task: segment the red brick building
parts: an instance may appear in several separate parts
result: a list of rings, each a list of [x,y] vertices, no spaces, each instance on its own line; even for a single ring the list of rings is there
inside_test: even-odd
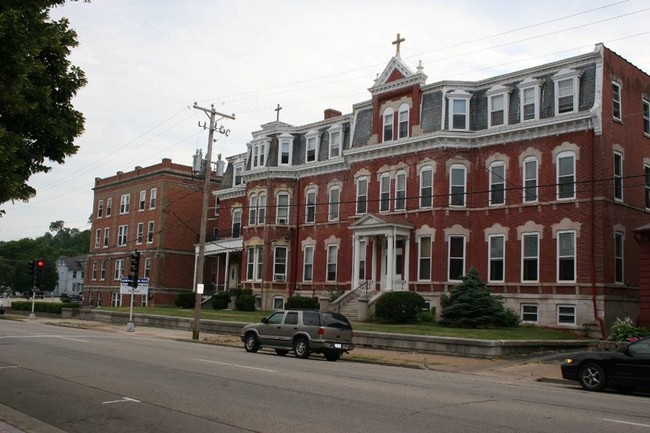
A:
[[[138,167],[129,172],[118,172],[115,176],[95,179],[93,213],[90,248],[84,286],[84,304],[96,306],[115,306],[130,305],[130,295],[120,295],[120,280],[130,274],[130,255],[137,251],[141,253],[138,274],[140,278],[149,278],[148,296],[135,296],[135,305],[173,305],[178,293],[193,290],[195,245],[199,237],[201,215],[203,178],[197,178],[191,167],[174,163],[169,159],[163,159],[161,163],[144,168]],[[220,177],[214,179],[213,184],[216,188],[220,182]]]
[[[261,308],[279,308],[291,294],[318,297],[346,293],[337,303],[353,316],[356,297],[364,293],[371,297],[370,306],[384,291],[417,290],[440,313],[440,296],[455,286],[470,267],[477,267],[482,280],[528,323],[581,330],[588,327],[602,337],[616,317],[637,317],[639,309],[639,247],[632,230],[650,222],[650,76],[599,43],[591,53],[475,82],[449,80],[428,84],[422,66],[413,71],[396,54],[369,89],[370,99],[354,105],[349,115],[326,109],[324,118],[300,127],[277,121],[262,125],[243,153],[230,158],[221,189],[216,193],[220,204],[218,227],[219,241],[208,246],[207,255],[215,257],[218,285],[252,287]]]

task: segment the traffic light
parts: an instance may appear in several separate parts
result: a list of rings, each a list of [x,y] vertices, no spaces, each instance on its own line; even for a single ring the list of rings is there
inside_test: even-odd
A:
[[[35,260],[30,260],[28,264],[29,275],[32,276],[34,275],[35,269]]]
[[[37,271],[40,274],[44,269],[45,265],[45,261],[42,259],[37,259],[36,261],[35,259]]]
[[[130,286],[137,289],[138,283],[138,274],[140,258],[141,253],[137,251],[131,254],[131,262],[130,269],[131,273],[129,277],[130,281]]]

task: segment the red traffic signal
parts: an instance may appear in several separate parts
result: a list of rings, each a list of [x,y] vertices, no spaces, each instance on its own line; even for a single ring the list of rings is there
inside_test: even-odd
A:
[[[36,262],[36,265],[39,270],[42,270],[44,268],[45,264],[44,260],[40,259],[39,258]]]

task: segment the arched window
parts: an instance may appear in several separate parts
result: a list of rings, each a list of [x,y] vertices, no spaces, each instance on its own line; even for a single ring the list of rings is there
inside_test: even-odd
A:
[[[409,135],[409,108],[408,104],[403,104],[399,107],[398,122],[398,138],[407,138]]]
[[[394,115],[394,111],[390,106],[384,110],[383,117],[383,142],[392,141],[393,139],[393,129]]]

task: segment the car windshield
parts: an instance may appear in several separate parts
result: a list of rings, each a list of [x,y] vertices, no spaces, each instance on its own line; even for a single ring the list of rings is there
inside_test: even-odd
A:
[[[324,312],[322,314],[323,322],[324,326],[329,327],[345,329],[351,329],[351,325],[346,317],[339,313],[332,313]]]

